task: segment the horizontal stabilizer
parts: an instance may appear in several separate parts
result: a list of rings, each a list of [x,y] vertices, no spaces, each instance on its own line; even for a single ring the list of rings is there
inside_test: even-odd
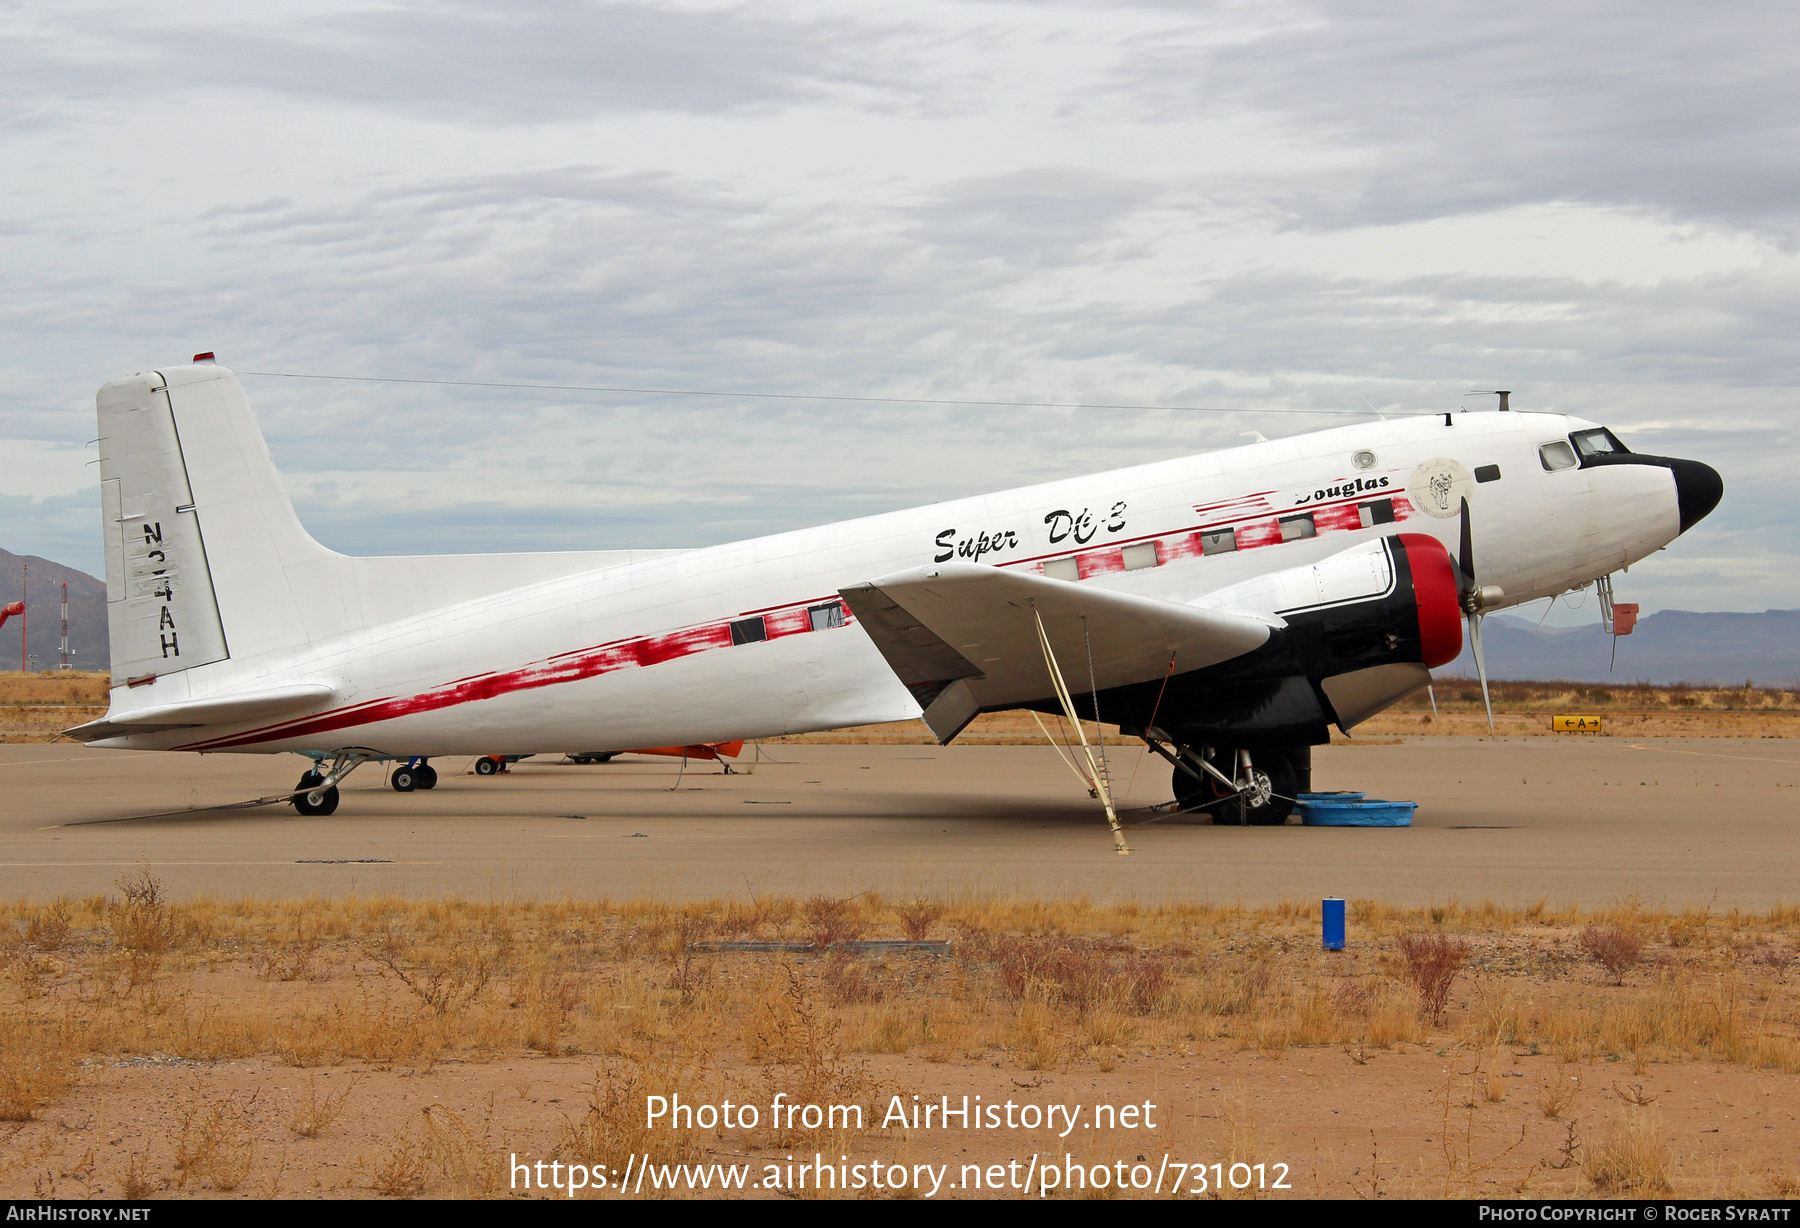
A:
[[[925,719],[941,742],[948,742],[978,712],[1049,699],[1054,693],[1037,635],[1034,611],[1041,618],[1071,691],[1078,694],[1164,678],[1171,669],[1184,673],[1228,660],[1260,647],[1281,621],[1228,611],[1209,610],[1016,571],[969,564],[949,563],[897,573],[840,592],[892,669],[926,709]]]
[[[65,731],[67,736],[86,742],[135,733],[145,733],[168,729],[222,725],[270,718],[323,705],[333,698],[334,688],[321,682],[286,686],[261,691],[211,697],[124,711]]]

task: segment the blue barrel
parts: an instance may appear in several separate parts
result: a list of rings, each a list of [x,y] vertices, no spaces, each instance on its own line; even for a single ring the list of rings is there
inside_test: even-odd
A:
[[[1324,898],[1322,902],[1322,932],[1323,948],[1327,950],[1344,950],[1346,941],[1345,902],[1342,898]]]

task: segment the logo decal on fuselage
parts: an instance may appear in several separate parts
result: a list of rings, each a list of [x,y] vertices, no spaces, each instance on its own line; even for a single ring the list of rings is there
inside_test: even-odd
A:
[[[1294,505],[1298,506],[1313,502],[1352,496],[1389,487],[1390,479],[1387,475],[1377,478],[1360,478],[1318,489],[1312,492],[1299,495],[1294,499]]]
[[[1431,517],[1448,518],[1459,515],[1462,500],[1468,497],[1475,483],[1472,474],[1459,462],[1451,458],[1437,457],[1422,461],[1414,470],[1408,482],[1408,493],[1414,505]]]
[[[1052,510],[1043,517],[1050,544],[1056,545],[1070,539],[1077,545],[1087,545],[1102,528],[1109,536],[1123,532],[1126,526],[1126,501],[1114,502],[1103,514],[1084,507],[1076,512],[1066,508]],[[986,555],[1019,548],[1021,544],[1019,532],[1011,529],[973,530],[946,528],[936,535],[933,562],[945,562],[958,558],[971,562],[980,562]]]

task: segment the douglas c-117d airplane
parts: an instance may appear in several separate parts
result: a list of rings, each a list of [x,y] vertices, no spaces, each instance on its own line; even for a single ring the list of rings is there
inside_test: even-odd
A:
[[[1723,482],[1705,463],[1635,454],[1604,426],[1563,415],[1521,412],[1445,413],[1351,426],[700,549],[395,558],[344,557],[317,544],[296,519],[234,373],[206,360],[111,381],[97,394],[113,684],[107,716],[69,732],[95,747],[201,752],[300,753],[314,760],[290,799],[302,814],[331,814],[344,776],[366,761],[575,748],[594,752],[732,741],[918,718],[946,745],[979,713],[1016,708],[1105,720],[1172,761],[1177,800],[1226,820],[1280,823],[1310,776],[1310,748],[1421,689],[1460,652],[1465,617],[1478,655],[1482,615],[1601,580],[1670,543],[1718,504]]]

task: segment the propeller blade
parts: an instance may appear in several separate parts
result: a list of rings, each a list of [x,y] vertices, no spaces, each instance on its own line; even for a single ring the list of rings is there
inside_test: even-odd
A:
[[[1468,622],[1472,652],[1480,681],[1487,717],[1491,732],[1495,731],[1495,727],[1489,692],[1481,634],[1481,625],[1484,616],[1473,612],[1468,615]]]
[[[1463,580],[1463,588],[1466,593],[1475,589],[1475,568],[1473,556],[1471,521],[1468,501],[1465,496],[1461,501],[1460,516],[1460,546],[1458,560],[1459,567]]]

